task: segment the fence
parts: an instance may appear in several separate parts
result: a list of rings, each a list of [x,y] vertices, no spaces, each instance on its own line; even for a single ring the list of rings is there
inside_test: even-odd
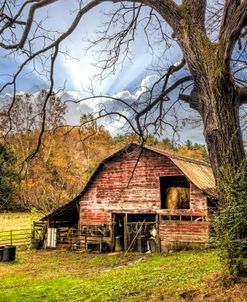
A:
[[[0,231],[0,246],[9,245],[21,246],[25,246],[30,244],[31,233],[30,229],[21,229],[19,230],[14,230],[4,231]]]

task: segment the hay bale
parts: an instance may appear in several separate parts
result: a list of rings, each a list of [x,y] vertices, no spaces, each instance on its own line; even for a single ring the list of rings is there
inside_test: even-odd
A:
[[[189,208],[189,190],[188,188],[176,187],[171,187],[166,190],[167,201],[167,208],[170,209],[184,209]]]
[[[166,192],[167,200],[167,208],[170,209],[177,209],[178,207],[178,195],[177,191],[175,187],[171,187],[169,188],[168,188]]]

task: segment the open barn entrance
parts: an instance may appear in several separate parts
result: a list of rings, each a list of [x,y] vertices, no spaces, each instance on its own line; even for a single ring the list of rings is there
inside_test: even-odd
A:
[[[123,213],[119,214],[114,212],[113,216],[114,232],[114,241],[115,251],[125,251],[125,253],[135,251],[144,253],[145,252],[157,252],[160,250],[159,245],[159,237],[158,232],[159,228],[158,221],[158,215],[154,214],[135,214]]]

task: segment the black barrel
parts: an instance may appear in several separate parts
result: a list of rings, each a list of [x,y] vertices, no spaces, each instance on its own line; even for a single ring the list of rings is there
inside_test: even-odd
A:
[[[0,261],[4,260],[3,259],[3,254],[4,246],[0,246]]]
[[[3,254],[3,258],[2,260],[6,262],[14,261],[15,260],[16,252],[16,246],[9,245],[11,246],[4,246]]]

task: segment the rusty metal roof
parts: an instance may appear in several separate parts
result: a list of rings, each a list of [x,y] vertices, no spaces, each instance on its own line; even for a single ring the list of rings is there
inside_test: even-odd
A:
[[[216,190],[215,181],[211,167],[204,165],[187,161],[178,159],[170,158],[174,163],[189,179],[192,183],[193,183],[200,189],[204,192],[210,195],[216,195]]]
[[[165,152],[161,150],[146,146],[144,148],[162,155],[164,155],[170,159],[182,172],[192,183],[202,191],[210,196],[217,197],[215,181],[212,170],[210,164],[204,161],[190,158],[181,156],[174,153]]]

